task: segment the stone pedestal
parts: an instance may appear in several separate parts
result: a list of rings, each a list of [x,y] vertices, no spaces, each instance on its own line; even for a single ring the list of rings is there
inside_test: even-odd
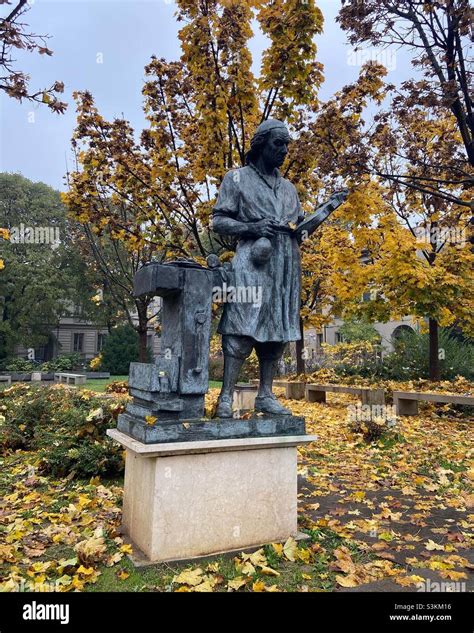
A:
[[[286,539],[297,534],[297,446],[314,441],[316,437],[307,435],[286,435],[145,444],[113,428],[107,434],[126,448],[126,465],[123,510],[123,530],[149,560],[156,562],[185,559],[243,549]]]

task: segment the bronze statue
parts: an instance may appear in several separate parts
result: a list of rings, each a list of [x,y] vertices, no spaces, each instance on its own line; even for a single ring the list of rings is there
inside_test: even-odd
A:
[[[216,206],[213,211],[213,230],[219,234],[238,237],[238,244],[229,275],[235,288],[259,288],[261,301],[226,301],[218,330],[222,337],[224,357],[224,379],[216,411],[216,417],[227,418],[232,417],[233,392],[241,367],[254,348],[259,359],[260,371],[260,384],[255,406],[255,411],[275,415],[292,414],[278,402],[272,391],[274,367],[280,358],[287,343],[301,339],[299,318],[300,306],[301,269],[299,243],[313,232],[348,196],[347,190],[336,193],[310,216],[305,219],[294,185],[280,175],[278,168],[282,165],[287,154],[290,138],[286,125],[279,120],[268,119],[257,128],[247,155],[245,167],[229,171],[222,181]]]

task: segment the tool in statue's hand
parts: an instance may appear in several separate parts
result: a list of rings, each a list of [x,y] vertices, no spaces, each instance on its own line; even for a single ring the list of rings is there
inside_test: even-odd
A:
[[[319,205],[313,213],[303,219],[303,220],[294,230],[298,239],[300,241],[310,236],[329,216],[332,212],[336,210],[339,206],[345,202],[349,194],[349,189],[343,189],[332,194],[329,200]]]

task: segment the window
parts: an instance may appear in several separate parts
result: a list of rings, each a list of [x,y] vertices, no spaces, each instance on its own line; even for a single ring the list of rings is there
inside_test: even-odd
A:
[[[73,351],[76,352],[82,353],[84,348],[84,334],[82,333],[74,333],[73,346]]]
[[[323,343],[323,333],[317,333],[316,335],[317,347],[321,347]]]
[[[102,333],[98,333],[97,342],[97,351],[100,352],[103,350],[107,338],[107,334]]]
[[[343,342],[343,338],[341,334],[338,332],[336,332],[335,335],[335,341],[336,343],[340,343]]]

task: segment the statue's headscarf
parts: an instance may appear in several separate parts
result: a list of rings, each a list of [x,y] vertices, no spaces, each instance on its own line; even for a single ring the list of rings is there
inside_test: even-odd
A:
[[[288,134],[288,129],[284,122],[276,119],[267,119],[258,126],[251,140],[250,149],[247,153],[246,158],[246,164],[255,160],[264,144],[270,131],[274,129],[280,129],[284,131]]]

